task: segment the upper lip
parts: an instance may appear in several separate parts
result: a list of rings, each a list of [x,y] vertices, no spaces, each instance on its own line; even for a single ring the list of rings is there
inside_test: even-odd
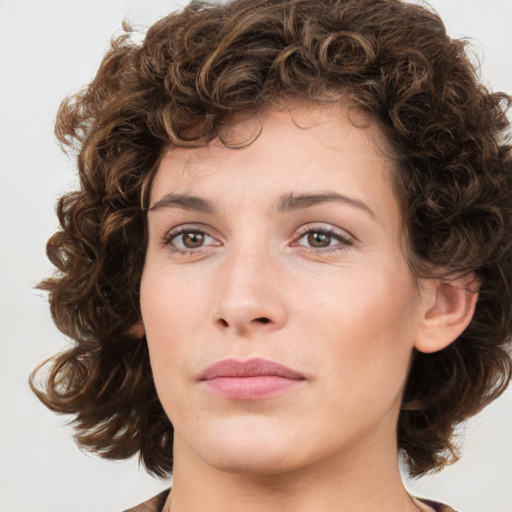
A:
[[[221,360],[207,367],[199,376],[199,380],[210,380],[223,377],[245,377],[268,376],[276,376],[290,379],[301,380],[305,378],[301,373],[289,368],[282,364],[269,360],[258,358],[253,358],[248,360],[242,361],[234,359],[227,359]]]

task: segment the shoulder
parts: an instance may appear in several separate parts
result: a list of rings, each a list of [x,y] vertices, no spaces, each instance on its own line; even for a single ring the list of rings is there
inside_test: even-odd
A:
[[[161,512],[170,491],[170,489],[167,489],[159,494],[144,502],[136,506],[126,510],[123,512]]]
[[[456,512],[454,509],[447,505],[433,501],[424,499],[419,499],[419,501],[426,505],[427,505],[432,508],[433,511],[438,512]]]

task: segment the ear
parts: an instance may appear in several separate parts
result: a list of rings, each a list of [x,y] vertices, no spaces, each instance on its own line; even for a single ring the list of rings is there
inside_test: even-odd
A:
[[[142,320],[139,320],[128,329],[127,334],[128,334],[140,339],[145,333],[145,329]]]
[[[478,296],[479,283],[473,273],[457,279],[444,281],[432,279],[422,280],[420,284],[420,293],[423,306],[421,310],[421,324],[416,337],[415,348],[423,353],[431,353],[444,349],[456,339],[466,328],[472,320]]]

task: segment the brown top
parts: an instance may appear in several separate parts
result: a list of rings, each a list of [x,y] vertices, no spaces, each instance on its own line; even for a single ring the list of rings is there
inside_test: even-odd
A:
[[[168,489],[151,498],[151,499],[134,507],[124,511],[125,512],[162,512],[163,507],[170,491],[170,489]],[[420,501],[428,505],[433,508],[437,512],[457,512],[450,507],[446,505],[431,501],[422,499]]]
[[[170,489],[167,489],[147,501],[136,506],[132,508],[126,510],[123,512],[162,512],[163,507],[170,491]]]

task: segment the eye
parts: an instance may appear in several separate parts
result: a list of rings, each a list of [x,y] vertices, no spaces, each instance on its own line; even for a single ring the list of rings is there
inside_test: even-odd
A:
[[[333,235],[326,233],[317,231],[313,231],[302,237],[307,239],[307,243],[312,247],[321,248],[330,246],[333,240]]]
[[[181,234],[176,236],[172,240],[175,245],[180,246],[191,249],[196,248],[202,246],[205,242],[207,236],[203,233],[197,232],[185,232]]]
[[[306,226],[301,232],[295,244],[309,249],[316,250],[328,249],[329,250],[341,250],[345,249],[353,243],[352,239],[346,234],[331,227],[312,227]]]
[[[174,230],[169,233],[164,241],[164,245],[170,248],[184,252],[191,251],[207,246],[217,246],[221,244],[203,230],[196,228],[181,227],[176,230]]]

